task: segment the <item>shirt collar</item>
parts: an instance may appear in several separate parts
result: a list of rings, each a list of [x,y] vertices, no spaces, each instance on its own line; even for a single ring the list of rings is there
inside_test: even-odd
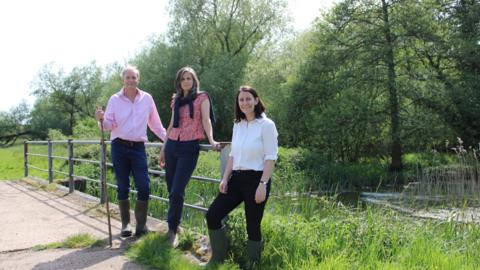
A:
[[[260,116],[260,118],[256,118],[250,123],[260,123],[264,121],[265,121],[266,117],[267,117],[265,113],[263,112]],[[241,119],[243,120],[241,122],[247,123],[249,122],[245,119]]]
[[[135,99],[136,100],[142,98],[144,95],[145,94],[141,89],[137,88],[137,93]],[[124,88],[121,88],[117,93],[118,96],[124,98],[128,99],[128,98],[124,93]]]

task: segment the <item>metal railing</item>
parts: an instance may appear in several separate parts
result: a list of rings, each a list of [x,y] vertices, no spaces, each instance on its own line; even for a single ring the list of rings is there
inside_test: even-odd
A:
[[[65,175],[68,179],[69,192],[71,193],[75,191],[74,178],[101,184],[102,175],[108,173],[103,170],[101,165],[103,161],[102,158],[106,157],[107,145],[111,145],[111,141],[106,141],[103,145],[100,141],[90,140],[78,140],[68,139],[70,140],[26,141],[24,143],[24,176],[29,177],[29,168],[39,170],[48,173],[48,181],[52,184],[55,173]],[[100,148],[100,160],[93,160],[78,158],[74,157],[74,144],[83,145],[98,145]],[[84,176],[74,174],[74,162],[87,163],[98,165],[100,175],[98,179],[94,179]],[[44,157],[48,159],[48,168],[46,169],[37,167],[28,163],[30,156]],[[53,159],[58,159],[67,160],[68,164],[68,173],[53,169]],[[229,153],[230,146],[227,144],[220,153],[220,172],[223,173]],[[53,155],[53,146],[56,144],[67,144],[67,157]],[[47,154],[29,153],[29,146],[34,144],[47,145]],[[191,179],[218,184],[221,180],[202,176],[192,176]],[[200,206],[184,203],[184,206],[190,208],[205,212],[208,210]],[[100,202],[103,204],[105,202],[106,190],[104,190],[103,185],[100,185]],[[164,171],[156,170],[148,168],[148,172],[154,175],[165,176]],[[211,145],[200,144],[200,151],[209,151],[213,150]],[[166,198],[154,195],[150,195],[150,199],[168,202],[168,198]],[[160,143],[145,143],[145,147],[155,147],[159,148],[164,144]],[[113,184],[107,182],[107,187],[117,188],[117,185]],[[105,161],[107,167],[113,167],[113,164]],[[136,190],[130,190],[131,193],[136,193]]]

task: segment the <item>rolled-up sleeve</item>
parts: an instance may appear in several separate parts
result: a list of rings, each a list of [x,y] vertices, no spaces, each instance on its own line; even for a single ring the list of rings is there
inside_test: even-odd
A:
[[[278,156],[278,133],[275,125],[273,121],[265,121],[263,125],[262,126],[262,138],[264,150],[264,160],[277,160]]]
[[[164,142],[166,141],[166,130],[162,124],[161,120],[159,116],[158,111],[154,102],[152,98],[151,103],[152,109],[151,109],[148,122],[148,125],[153,132]]]
[[[103,126],[104,130],[112,130],[116,128],[117,127],[115,119],[115,101],[113,95],[109,100],[107,104],[106,109],[104,115]],[[100,127],[100,122],[99,125]]]

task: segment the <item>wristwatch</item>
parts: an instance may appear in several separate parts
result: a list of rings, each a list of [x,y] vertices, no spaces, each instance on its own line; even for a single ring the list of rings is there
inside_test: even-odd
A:
[[[266,181],[260,180],[260,183],[264,185],[267,185],[268,184],[268,180]]]

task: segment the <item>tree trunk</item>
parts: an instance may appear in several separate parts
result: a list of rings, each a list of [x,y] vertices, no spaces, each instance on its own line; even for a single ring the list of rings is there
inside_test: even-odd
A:
[[[390,170],[395,171],[401,170],[403,166],[402,163],[402,151],[400,133],[399,101],[399,98],[395,83],[396,79],[394,58],[393,49],[393,41],[389,23],[388,7],[385,0],[382,0],[382,9],[384,25],[385,49],[384,59],[388,69],[388,73],[387,86],[389,94],[389,101],[391,125],[391,159]]]

